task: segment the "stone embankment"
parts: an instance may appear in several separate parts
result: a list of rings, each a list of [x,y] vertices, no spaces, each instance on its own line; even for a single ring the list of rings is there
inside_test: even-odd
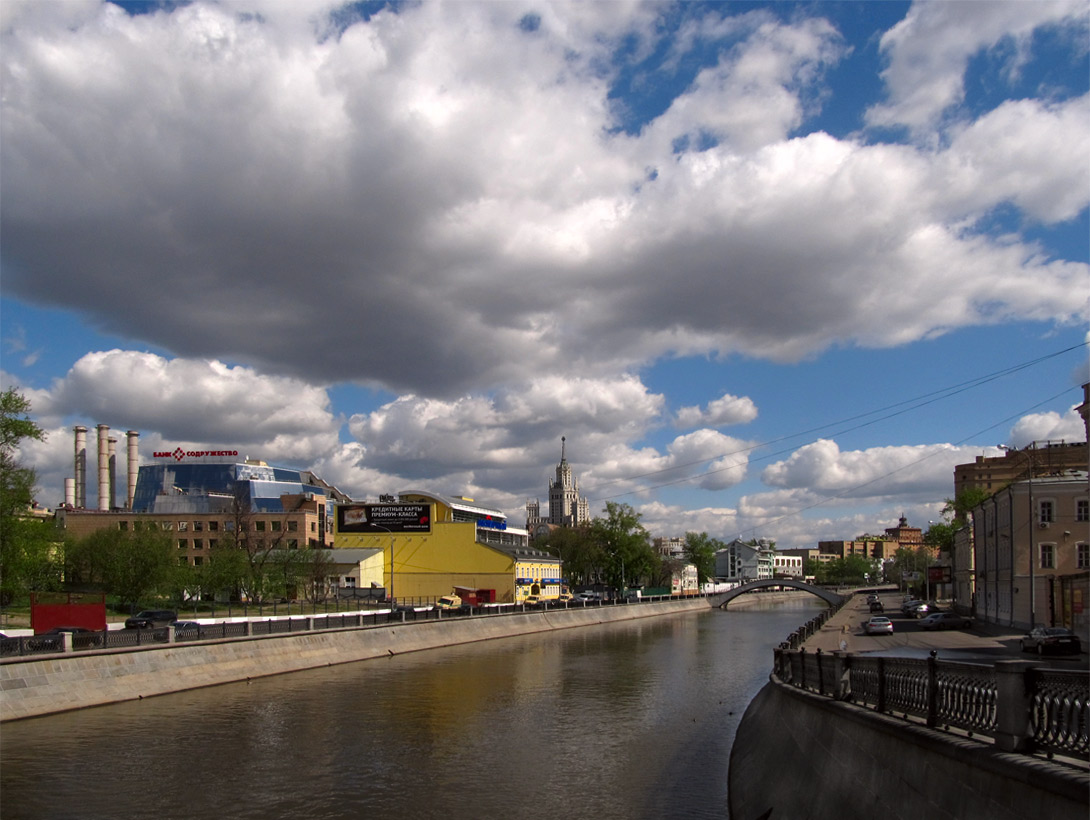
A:
[[[728,788],[731,820],[802,818],[810,820],[873,820],[878,817],[925,818],[932,820],[1021,820],[1035,818],[1085,820],[1090,810],[1090,779],[1086,771],[1025,754],[1008,753],[980,740],[943,732],[785,684],[774,675],[747,708],[732,746]],[[988,652],[1002,647],[1003,637],[981,631],[942,633],[903,632],[890,636],[862,636],[859,626],[867,614],[861,602],[854,601],[835,614],[806,644],[808,651],[837,651],[845,642],[850,653],[861,649],[926,648],[929,641],[941,648],[978,648]]]
[[[11,720],[130,700],[313,668],[373,659],[453,645],[709,609],[709,602],[703,598],[647,603],[414,622],[375,627],[343,629],[75,653],[28,659],[20,658],[0,660],[0,720]]]

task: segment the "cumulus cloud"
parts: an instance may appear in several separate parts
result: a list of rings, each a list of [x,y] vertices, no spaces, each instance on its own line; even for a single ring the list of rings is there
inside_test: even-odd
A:
[[[260,448],[269,458],[295,462],[326,451],[337,441],[338,421],[331,412],[325,390],[291,378],[263,375],[247,367],[229,367],[217,361],[169,359],[154,354],[119,350],[87,353],[49,389],[30,396],[36,414],[46,418],[76,417],[89,424],[103,423],[121,429],[151,430],[164,442]]]
[[[979,451],[975,448],[961,448],[946,444],[880,447],[857,451],[842,451],[834,440],[822,439],[797,449],[788,459],[769,465],[762,473],[762,479],[766,485],[792,490],[804,489],[811,494],[835,496],[839,498],[869,499],[894,496],[909,499],[924,493],[934,493],[936,488],[951,486],[954,465],[972,460]]]
[[[702,425],[714,427],[748,423],[756,418],[758,414],[756,406],[750,398],[725,394],[718,399],[711,401],[704,409],[694,406],[680,408],[677,414],[676,426],[686,428]]]
[[[905,18],[882,36],[881,48],[890,63],[882,74],[888,88],[889,101],[870,108],[866,117],[871,125],[905,125],[916,130],[928,128],[948,109],[960,103],[964,96],[966,70],[970,59],[980,51],[992,49],[1004,40],[1013,42],[1015,47],[1010,70],[1017,71],[1017,62],[1033,32],[1044,26],[1086,20],[1086,5],[1078,0],[1043,0],[1033,3],[1012,3],[1000,0],[970,3],[915,2]]]
[[[1030,414],[1020,419],[1012,428],[1010,432],[1011,445],[1017,448],[1023,448],[1034,442],[1060,441],[1077,442],[1086,441],[1086,429],[1082,417],[1075,406],[1065,413],[1049,412]]]
[[[1088,274],[1086,264],[1044,258],[1033,243],[989,238],[966,228],[991,207],[1009,201],[1042,222],[1067,219],[1087,203],[1085,178],[1059,170],[1083,165],[1085,103],[1012,105],[970,124],[944,152],[834,138],[803,127],[821,104],[823,73],[845,55],[840,34],[822,17],[702,14],[690,21],[690,43],[723,41],[721,55],[635,133],[622,129],[611,91],[622,69],[622,43],[651,54],[664,37],[657,6],[536,5],[537,27],[519,25],[530,7],[515,3],[411,4],[334,26],[330,4],[193,3],[135,16],[109,3],[19,5],[10,15],[0,62],[4,86],[2,235],[6,288],[15,295],[81,310],[108,332],[146,341],[183,357],[228,360],[318,383],[350,381],[447,401],[535,377],[571,373],[607,379],[669,354],[746,354],[793,362],[838,344],[896,345],[968,325],[1022,318],[1072,322],[1071,283]],[[1027,21],[997,20],[988,36],[1029,31],[1066,13],[1043,2]],[[891,98],[898,100],[900,57],[914,40],[899,32],[889,39]],[[909,14],[915,19],[958,4],[923,4]],[[875,309],[896,292],[899,310]]]

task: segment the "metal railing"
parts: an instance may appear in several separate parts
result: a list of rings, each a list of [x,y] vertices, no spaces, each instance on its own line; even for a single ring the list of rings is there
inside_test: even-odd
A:
[[[1001,661],[991,665],[939,660],[933,650],[929,658],[865,657],[844,652],[822,653],[782,646],[775,650],[775,674],[782,683],[907,719],[917,720],[929,727],[947,731],[960,730],[968,736],[984,735],[1006,751],[1069,755],[1083,759],[1090,757],[1090,671],[1060,670],[1041,667],[1025,661]]]
[[[66,635],[41,635],[0,638],[0,658],[33,656],[75,651],[87,651],[134,647],[163,647],[172,643],[206,640],[216,640],[323,630],[374,627],[397,623],[447,620],[470,617],[492,616],[594,607],[639,605],[663,601],[713,597],[714,594],[694,593],[687,595],[663,595],[623,598],[563,601],[545,600],[537,605],[507,603],[463,607],[457,610],[439,610],[429,601],[400,602],[392,608],[337,614],[308,615],[304,614],[274,617],[232,620],[219,623],[152,629],[121,629]]]

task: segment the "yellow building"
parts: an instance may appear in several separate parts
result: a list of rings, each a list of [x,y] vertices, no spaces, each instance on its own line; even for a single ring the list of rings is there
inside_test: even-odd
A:
[[[558,596],[563,585],[561,563],[557,558],[529,546],[527,531],[507,527],[506,516],[498,510],[482,506],[465,497],[447,497],[416,490],[401,493],[396,502],[338,504],[334,518],[334,543],[336,548],[381,549],[384,553],[383,581],[389,596],[403,602],[428,602],[450,593],[455,587],[481,591],[482,600],[517,603],[532,594],[548,598]]]

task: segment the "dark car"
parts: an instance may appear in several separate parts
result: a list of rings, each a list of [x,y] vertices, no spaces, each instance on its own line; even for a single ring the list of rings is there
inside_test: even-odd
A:
[[[1079,638],[1069,629],[1061,627],[1048,627],[1038,626],[1033,629],[1020,640],[1021,651],[1035,651],[1040,655],[1048,653],[1062,653],[1079,654],[1081,650],[1081,643]]]
[[[148,629],[162,627],[169,625],[177,620],[177,612],[169,610],[145,610],[132,617],[125,620],[125,629]]]
[[[63,634],[71,635],[72,649],[82,649],[101,644],[101,636],[93,630],[88,628],[75,626],[59,626],[28,640],[28,645],[31,649],[59,651],[63,648]]]
[[[972,621],[968,618],[962,616],[954,612],[945,611],[947,612],[934,612],[928,615],[921,620],[919,625],[921,629],[927,630],[934,629],[938,630],[952,628],[952,629],[969,628],[972,626]]]
[[[877,612],[880,613],[884,612],[884,608],[883,604],[879,601],[876,600],[869,603],[869,611],[873,613]]]

